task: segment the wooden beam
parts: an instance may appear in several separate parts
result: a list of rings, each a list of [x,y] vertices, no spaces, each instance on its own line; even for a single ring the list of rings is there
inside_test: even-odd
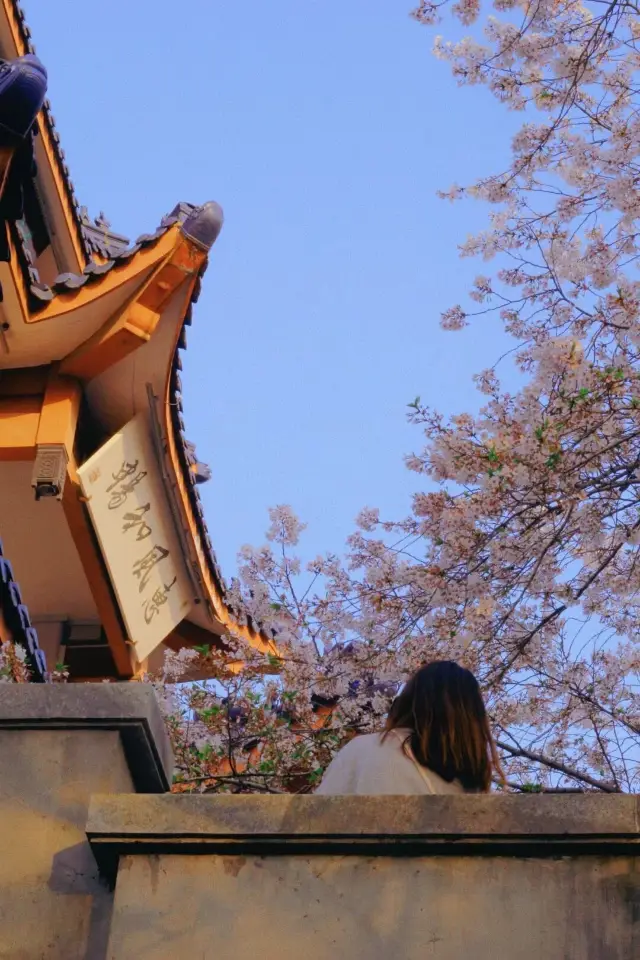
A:
[[[95,534],[93,530],[77,476],[75,458],[71,458],[68,468],[62,503],[66,520],[87,580],[120,677],[128,680],[134,673],[131,654],[132,646],[121,618],[117,603]]]
[[[27,461],[35,459],[36,441],[41,412],[42,398],[37,396],[19,397],[0,398],[0,461]]]
[[[54,365],[50,372],[42,404],[42,408],[36,438],[36,445],[64,445],[68,458],[72,458],[82,393],[80,383],[75,379],[60,376]]]
[[[45,392],[50,373],[50,368],[47,364],[43,366],[21,369],[13,369],[0,371],[0,398],[22,396],[34,396],[43,397]]]

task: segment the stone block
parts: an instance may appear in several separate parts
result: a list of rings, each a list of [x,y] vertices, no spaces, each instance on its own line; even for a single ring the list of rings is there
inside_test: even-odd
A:
[[[0,960],[104,960],[112,907],[112,893],[100,876],[85,833],[90,795],[95,792],[164,791],[168,786],[172,765],[169,745],[153,690],[138,684],[18,685],[0,685]]]
[[[640,955],[640,852],[636,797],[626,796],[269,797],[197,796],[94,796],[87,831],[101,864],[118,867],[108,960],[163,960],[181,956],[210,960],[271,960],[345,958],[349,960],[421,960],[431,957],[441,960],[627,960]]]

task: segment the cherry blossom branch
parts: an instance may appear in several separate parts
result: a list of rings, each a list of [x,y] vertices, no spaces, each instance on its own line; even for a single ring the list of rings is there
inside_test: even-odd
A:
[[[587,784],[601,791],[608,793],[615,793],[620,792],[616,786],[604,781],[598,781],[587,774],[541,753],[520,747],[513,747],[501,740],[496,740],[497,746],[513,757],[523,757],[540,765],[564,774],[570,778]]]

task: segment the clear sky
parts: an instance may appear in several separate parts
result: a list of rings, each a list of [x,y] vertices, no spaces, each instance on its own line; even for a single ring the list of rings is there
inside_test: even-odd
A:
[[[403,467],[402,456],[420,445],[420,434],[405,422],[406,404],[417,396],[448,413],[479,405],[470,374],[494,362],[504,344],[490,321],[460,335],[439,330],[439,312],[463,298],[469,280],[487,267],[458,259],[456,245],[485,222],[480,205],[453,206],[435,197],[436,190],[503,167],[513,124],[485,90],[457,88],[447,67],[431,56],[432,32],[408,18],[413,0],[274,0],[248,4],[235,0],[112,0],[108,2],[23,0],[37,49],[50,73],[50,98],[79,199],[94,215],[103,209],[117,231],[132,237],[152,230],[177,201],[218,200],[225,210],[226,225],[214,249],[184,357],[185,413],[189,434],[214,476],[202,489],[208,522],[225,575],[233,574],[238,547],[263,542],[268,506],[288,502],[309,525],[304,552],[339,551],[360,507],[377,505],[388,516],[404,515],[417,480]]]

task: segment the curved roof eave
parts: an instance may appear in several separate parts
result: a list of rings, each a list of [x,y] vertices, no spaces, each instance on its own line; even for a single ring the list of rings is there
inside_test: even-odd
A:
[[[80,274],[69,272],[58,275],[50,285],[43,284],[19,225],[12,224],[11,229],[18,262],[25,281],[25,292],[30,318],[34,320],[46,319],[49,315],[56,314],[64,307],[74,310],[79,291],[88,291],[93,287],[104,286],[105,279],[116,275],[126,267],[133,268],[140,259],[138,255],[158,246],[160,242],[173,227],[181,223],[184,219],[174,213],[163,218],[158,228],[152,234],[143,234],[131,245],[112,253],[110,258],[101,262],[90,260]],[[59,299],[66,296],[65,302]]]
[[[54,314],[56,307],[73,310],[86,288],[95,285],[96,295],[119,266],[128,268],[121,273],[122,283],[128,279],[144,252],[161,244],[162,239],[172,230],[201,253],[201,264],[193,278],[185,312],[176,334],[167,372],[167,402],[161,405],[166,419],[163,425],[169,448],[169,462],[176,479],[185,516],[192,534],[204,593],[214,619],[224,630],[241,636],[255,647],[275,650],[274,641],[275,634],[254,621],[250,614],[234,602],[220,569],[206,522],[200,494],[193,445],[188,441],[184,419],[180,373],[182,366],[181,355],[187,345],[186,332],[192,321],[193,304],[199,299],[202,277],[208,264],[208,253],[220,233],[224,215],[218,204],[212,201],[198,207],[183,203],[177,205],[172,214],[164,218],[157,231],[141,236],[132,247],[122,251],[106,263],[88,266],[83,275],[67,274],[58,278],[49,288],[37,288],[45,293],[31,291],[38,309],[31,319],[44,319]],[[70,356],[62,365],[62,372],[76,376]]]
[[[187,438],[183,411],[182,388],[180,373],[182,366],[181,353],[187,349],[187,327],[192,324],[193,305],[199,298],[202,279],[209,263],[205,260],[197,277],[175,346],[168,390],[168,402],[164,405],[167,433],[174,443],[172,451],[177,475],[182,479],[181,490],[191,524],[196,529],[199,542],[198,556],[204,561],[205,582],[208,586],[215,617],[231,632],[235,632],[254,645],[275,649],[275,631],[267,631],[244,609],[233,602],[218,563],[204,515],[204,510],[193,465],[194,456],[192,446]],[[203,249],[209,250],[217,238],[223,223],[223,212],[217,204],[211,202],[193,210],[182,226],[183,233]]]

